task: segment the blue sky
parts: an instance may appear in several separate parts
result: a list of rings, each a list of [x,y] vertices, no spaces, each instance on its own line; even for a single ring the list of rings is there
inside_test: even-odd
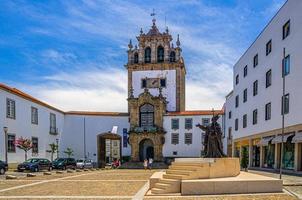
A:
[[[186,89],[186,109],[202,109],[221,108],[226,94],[232,89],[232,67],[286,0],[206,0],[196,1],[192,0],[174,1],[94,1],[90,0],[48,1],[44,0],[36,1],[12,1],[0,0],[0,82],[16,87],[30,94],[63,110],[127,111],[127,73],[124,66],[127,60],[126,50],[130,38],[135,42],[141,26],[146,33],[151,25],[151,19],[150,13],[155,9],[158,28],[163,32],[165,28],[165,22],[174,38],[179,34],[187,70]]]

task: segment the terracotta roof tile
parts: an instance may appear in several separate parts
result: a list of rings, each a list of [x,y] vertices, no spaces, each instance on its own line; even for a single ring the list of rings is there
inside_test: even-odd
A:
[[[83,115],[98,116],[129,116],[128,113],[116,112],[102,112],[86,111],[67,111],[69,112],[65,112],[65,114],[72,115]]]
[[[170,116],[182,116],[199,115],[213,115],[213,111],[211,110],[193,110],[189,111],[175,112],[169,112],[165,115]],[[216,114],[221,115],[225,114],[223,110],[215,110],[214,112],[215,116]]]

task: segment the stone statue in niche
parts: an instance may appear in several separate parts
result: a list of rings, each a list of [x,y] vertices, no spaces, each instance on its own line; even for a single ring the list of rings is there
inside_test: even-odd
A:
[[[205,126],[198,124],[195,126],[198,127],[202,130],[205,131],[204,144],[204,148],[205,158],[217,158],[226,157],[226,156],[223,152],[222,137],[222,133],[221,128],[218,122],[219,117],[220,116],[217,115],[213,116],[211,121],[213,122],[207,126]]]

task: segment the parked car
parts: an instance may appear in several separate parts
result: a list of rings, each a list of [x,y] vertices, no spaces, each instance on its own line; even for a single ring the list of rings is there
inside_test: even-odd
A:
[[[81,160],[77,160],[76,164],[77,168],[83,169],[86,168],[93,168],[93,164],[92,160],[88,160],[80,159]]]
[[[52,169],[52,164],[48,159],[42,158],[31,158],[20,164],[19,164],[17,168],[19,172],[24,172],[22,171],[28,170],[33,172],[37,172],[41,170],[47,170],[51,171]]]
[[[5,173],[8,169],[8,164],[5,162],[0,160],[0,175],[6,174]]]
[[[54,161],[53,162],[52,167],[55,169],[60,169],[65,170],[69,168],[70,169],[76,169],[77,165],[76,167],[76,160],[73,158],[59,158]]]

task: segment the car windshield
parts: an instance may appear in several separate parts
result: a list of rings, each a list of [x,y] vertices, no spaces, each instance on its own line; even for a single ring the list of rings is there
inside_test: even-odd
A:
[[[39,161],[39,159],[29,159],[24,162],[26,163],[34,163]]]
[[[83,160],[77,160],[77,162],[83,162]]]
[[[59,158],[54,161],[58,162],[62,162],[66,160],[63,158]]]

